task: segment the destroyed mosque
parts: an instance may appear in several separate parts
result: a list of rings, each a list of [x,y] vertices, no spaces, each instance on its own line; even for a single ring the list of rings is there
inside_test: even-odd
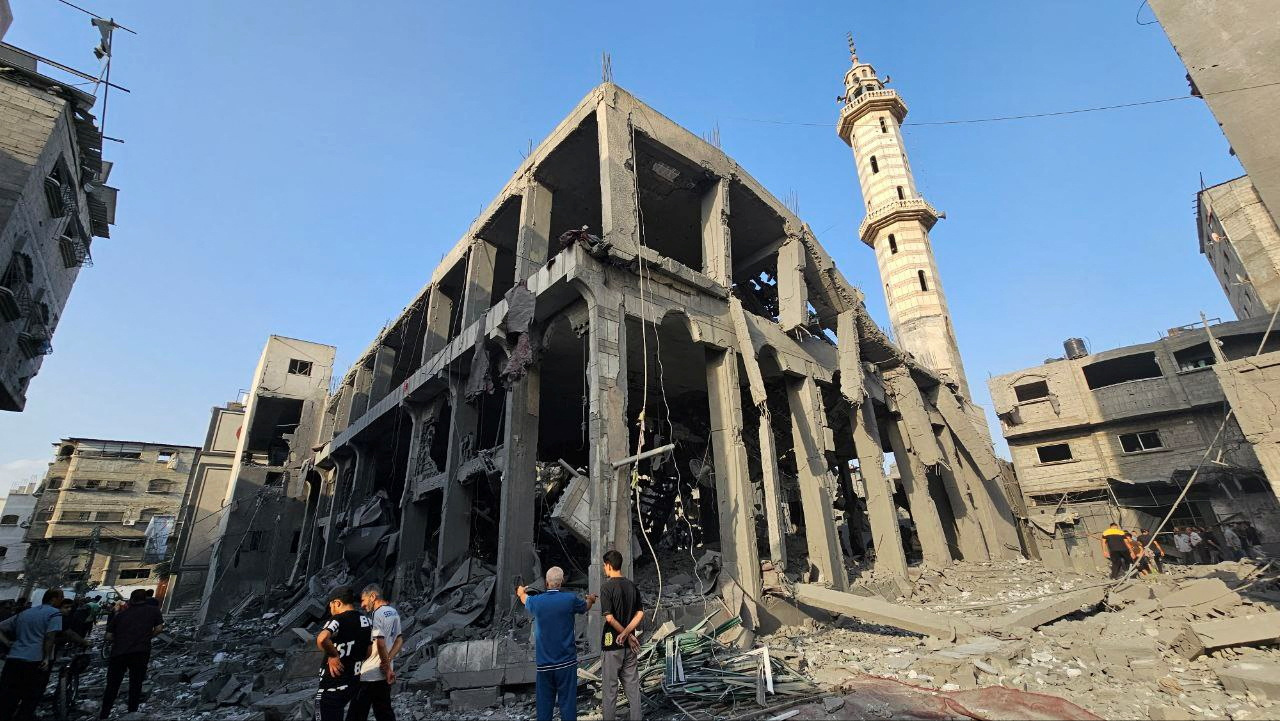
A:
[[[513,588],[561,565],[575,584],[599,588],[603,552],[618,548],[637,577],[672,575],[676,561],[718,568],[718,588],[751,630],[761,624],[762,572],[786,571],[841,591],[863,576],[905,579],[908,563],[1018,558],[1024,552],[1010,501],[1021,503],[1006,465],[996,459],[980,409],[971,403],[927,234],[940,215],[916,192],[898,128],[907,107],[855,55],[837,131],[853,149],[869,212],[859,234],[876,252],[898,344],[868,316],[861,291],[848,283],[807,225],[716,146],[699,138],[610,82],[593,89],[524,161],[407,307],[378,336],[329,393],[333,348],[272,336],[243,407],[242,431],[233,440],[217,422],[231,407],[216,410],[209,443],[221,438],[226,473],[196,474],[174,572],[171,607],[190,606],[203,623],[259,604],[303,618],[325,582],[384,582],[397,594],[415,594],[484,577],[452,623],[498,625],[514,604]]]

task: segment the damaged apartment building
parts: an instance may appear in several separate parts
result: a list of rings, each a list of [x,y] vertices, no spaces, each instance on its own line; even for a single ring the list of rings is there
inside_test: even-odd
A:
[[[1103,568],[1105,563],[1094,537],[1115,520],[1128,529],[1154,528],[1173,510],[1166,534],[1179,525],[1215,527],[1222,523],[1249,521],[1270,539],[1280,533],[1280,509],[1277,500],[1280,466],[1274,463],[1275,434],[1268,414],[1280,389],[1280,334],[1267,334],[1270,316],[1212,325],[1173,328],[1160,340],[1089,355],[1079,338],[1066,341],[1066,357],[989,379],[991,394],[1025,496],[1031,532],[1043,560],[1080,569]],[[1200,469],[1183,502],[1174,504],[1196,468]]]
[[[403,596],[482,576],[468,624],[491,606],[495,620],[511,610],[514,584],[538,580],[548,566],[563,566],[576,584],[598,589],[603,552],[618,548],[638,576],[650,576],[680,556],[719,563],[721,582],[736,587],[748,628],[758,620],[763,565],[844,591],[859,574],[905,579],[909,563],[1012,558],[1022,555],[1019,533],[980,412],[970,401],[927,234],[940,215],[917,194],[900,142],[905,103],[854,56],[838,133],[853,147],[869,208],[860,236],[877,254],[900,347],[879,328],[808,226],[728,156],[612,83],[595,87],[525,160],[408,306],[379,334],[327,397],[306,441],[300,425],[289,447],[318,449],[286,479],[283,494],[297,511],[267,519],[254,504],[233,503],[220,542],[223,559],[204,594],[211,615],[248,602],[242,592],[275,584],[303,599],[338,568],[354,583],[385,581]],[[225,559],[246,529],[281,525],[266,583]],[[897,464],[897,479],[885,474],[887,452]]]

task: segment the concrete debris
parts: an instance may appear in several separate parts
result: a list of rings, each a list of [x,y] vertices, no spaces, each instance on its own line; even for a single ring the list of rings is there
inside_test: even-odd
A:
[[[1267,662],[1245,662],[1232,665],[1225,669],[1217,671],[1217,677],[1227,691],[1246,693],[1267,700],[1280,702],[1280,663],[1273,661]]]
[[[798,602],[865,621],[887,625],[948,640],[952,640],[973,634],[973,628],[963,621],[874,599],[836,591],[809,584],[798,584],[795,589],[795,597]]]
[[[1089,609],[1102,602],[1105,595],[1105,588],[1097,587],[1050,598],[1039,604],[984,622],[984,627],[992,629],[1035,628],[1050,623],[1070,614]]]

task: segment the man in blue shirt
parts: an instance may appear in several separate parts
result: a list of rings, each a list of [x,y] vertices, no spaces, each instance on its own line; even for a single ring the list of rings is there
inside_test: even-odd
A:
[[[596,594],[589,594],[584,598],[560,591],[564,581],[564,571],[559,567],[551,567],[546,574],[546,592],[534,595],[528,594],[524,585],[518,586],[516,590],[518,596],[534,620],[534,637],[536,664],[536,704],[538,721],[551,721],[553,707],[559,705],[561,721],[576,721],[577,681],[577,657],[575,623],[575,615],[584,614],[595,604]]]
[[[44,592],[41,605],[30,608],[0,624],[0,639],[9,642],[10,650],[0,676],[0,721],[29,721],[34,718],[48,681],[50,663],[53,657],[58,633],[62,630],[63,615],[60,608],[64,595],[61,589],[53,588]]]

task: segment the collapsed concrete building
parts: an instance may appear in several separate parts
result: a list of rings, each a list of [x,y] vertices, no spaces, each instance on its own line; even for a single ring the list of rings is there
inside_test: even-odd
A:
[[[809,227],[729,157],[610,82],[593,89],[525,160],[408,306],[370,344],[325,401],[314,454],[300,469],[307,490],[293,572],[278,571],[268,583],[313,579],[338,566],[356,582],[381,580],[405,595],[444,585],[466,562],[492,569],[487,589],[496,619],[511,610],[515,582],[539,579],[544,569],[558,564],[595,591],[601,582],[601,554],[616,547],[633,568],[658,570],[673,555],[718,553],[721,580],[734,588],[748,627],[758,621],[762,564],[838,590],[850,588],[850,570],[906,578],[909,562],[1014,558],[1022,553],[1018,530],[980,411],[967,398],[958,353],[938,353],[945,375],[894,344],[869,316],[861,292],[846,281]],[[891,231],[928,263],[928,283],[938,287],[926,230],[937,213],[914,197],[876,205],[870,242],[890,243]],[[883,113],[896,131],[906,106],[880,107],[895,91],[862,92],[861,74],[850,71],[841,135]],[[956,348],[944,307],[926,323],[925,337]],[[228,527],[256,510],[233,503]],[[899,471],[897,484],[885,473],[885,453],[892,453]]]

